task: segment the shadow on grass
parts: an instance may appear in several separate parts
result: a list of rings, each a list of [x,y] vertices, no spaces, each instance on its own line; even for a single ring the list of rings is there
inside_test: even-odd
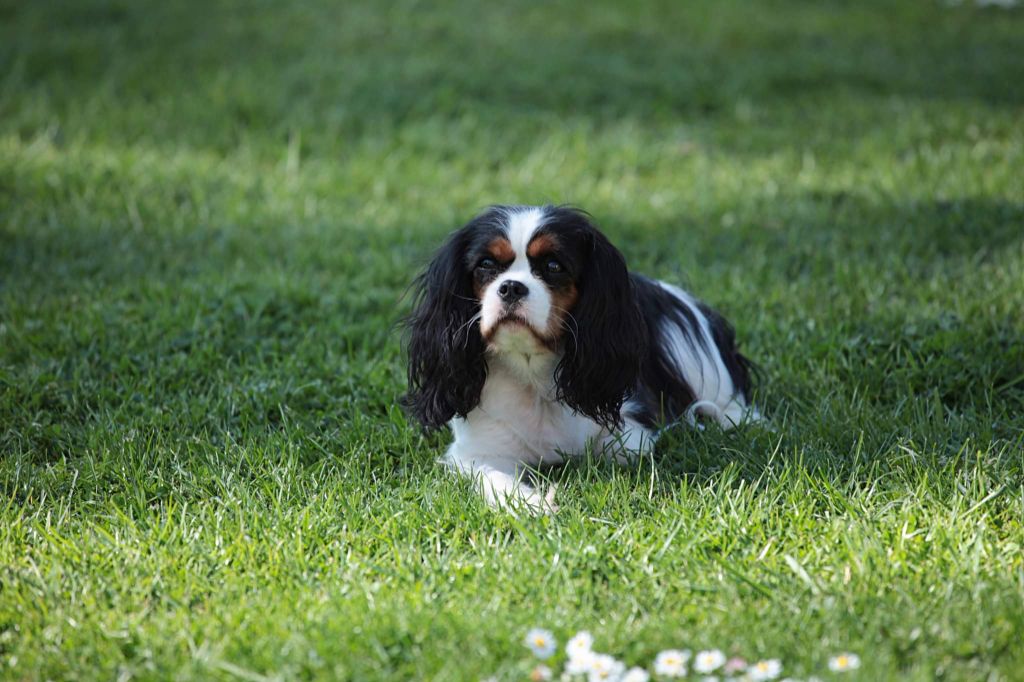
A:
[[[306,262],[288,255],[295,242],[242,241],[215,229],[152,239],[110,229],[70,239],[61,231],[49,230],[7,241],[1,257],[6,295],[29,290],[36,304],[62,305],[81,291],[110,306],[101,319],[71,311],[67,319],[81,333],[10,346],[8,358],[15,362],[8,387],[20,409],[6,417],[8,434],[20,434],[19,448],[62,455],[83,444],[75,438],[112,415],[186,433],[252,433],[276,428],[285,413],[301,421],[308,410],[323,422],[331,410],[382,410],[395,378],[382,376],[353,383],[341,377],[315,382],[323,347],[348,333],[336,319],[378,313],[346,295],[364,287],[351,279],[366,270],[333,272],[329,291],[313,293],[260,282],[259,271],[240,270],[229,287],[197,294],[185,317],[159,320],[167,300],[149,305],[137,296],[157,278],[169,285],[223,269],[226,260]],[[948,421],[948,414],[976,414],[991,437],[1011,437],[1021,429],[1012,420],[1024,407],[1024,335],[1019,320],[920,314],[911,306],[891,310],[864,296],[873,279],[902,268],[908,279],[890,281],[895,293],[924,277],[957,277],[1004,251],[1021,250],[1024,208],[1019,204],[966,200],[877,207],[847,195],[808,195],[781,202],[764,213],[776,228],[740,224],[733,229],[708,228],[712,217],[681,216],[676,224],[654,224],[611,216],[602,221],[641,270],[685,283],[728,314],[736,301],[706,284],[707,263],[722,264],[729,273],[745,268],[740,287],[805,279],[812,286],[842,288],[842,309],[822,308],[819,327],[809,330],[781,319],[765,330],[747,322],[740,339],[756,338],[765,351],[780,343],[799,345],[799,368],[765,366],[768,410],[815,414],[825,393],[835,402],[860,403],[860,426],[847,422],[842,428],[855,430],[883,413],[912,402],[935,401],[931,418]],[[38,289],[39,278],[50,274],[61,278],[60,287]],[[743,288],[732,292],[747,310],[758,305]],[[231,410],[218,398],[219,386],[231,386]],[[126,296],[133,299],[130,319],[118,317]],[[836,284],[832,273],[846,269],[846,279]],[[987,309],[962,291],[960,296],[983,311]],[[793,316],[797,311],[783,308],[772,313]],[[758,213],[757,205],[738,209]]]
[[[757,269],[759,275],[788,279],[818,276],[826,281],[839,270],[895,265],[911,279],[984,263],[1005,253],[1017,253],[1024,245],[1024,204],[967,197],[940,201],[918,201],[880,205],[846,193],[811,193],[770,200],[756,199],[729,207],[738,217],[725,227],[719,215],[693,214],[654,221],[629,214],[594,215],[601,227],[623,250],[633,269],[674,273],[687,280],[686,266],[698,272],[713,267]],[[301,224],[283,231],[252,234],[241,228],[200,226],[177,234],[134,231],[129,225],[71,230],[48,228],[0,233],[0,265],[4,272],[0,289],[16,290],[51,278],[50,293],[61,294],[86,284],[120,287],[222,272],[226,262],[261,264],[301,264],[306,270],[313,255],[316,267],[328,269],[337,276],[339,288],[347,285],[346,277],[366,272],[345,271],[341,256],[356,250],[387,245],[386,233],[405,228],[405,222],[383,227],[380,239],[353,231],[323,232],[307,237]],[[424,236],[420,251],[424,257],[437,247]],[[396,244],[407,258],[417,251]],[[410,273],[423,263],[409,263],[404,270]]]
[[[753,265],[763,273],[791,280],[802,276],[819,276],[826,280],[843,268],[897,264],[898,271],[917,278],[969,264],[977,265],[1024,247],[1024,234],[1019,230],[1024,218],[1024,203],[967,197],[937,201],[917,200],[883,205],[846,193],[811,192],[772,199],[757,199],[729,207],[734,216],[727,227],[718,215],[684,215],[656,222],[637,220],[633,214],[597,215],[598,222],[626,252],[632,267],[672,268],[678,262],[706,270],[707,264],[723,267]]]

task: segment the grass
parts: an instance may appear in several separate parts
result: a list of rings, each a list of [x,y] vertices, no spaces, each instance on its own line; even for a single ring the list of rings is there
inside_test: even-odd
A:
[[[765,1],[493,3],[169,2],[0,0],[0,677],[15,679],[516,679],[529,668],[522,634],[540,624],[564,638],[586,627],[601,648],[638,664],[678,645],[781,658],[789,675],[823,674],[828,655],[849,649],[863,657],[862,679],[1024,680],[1024,94],[1024,11],[920,1],[805,2]],[[443,235],[489,202],[572,202],[591,211],[636,269],[688,286],[733,319],[747,352],[765,369],[759,397],[776,431],[671,431],[653,458],[634,469],[582,460],[558,470],[560,514],[523,520],[493,513],[434,464],[448,436],[421,434],[397,408],[405,377],[395,322],[408,304],[402,291]]]

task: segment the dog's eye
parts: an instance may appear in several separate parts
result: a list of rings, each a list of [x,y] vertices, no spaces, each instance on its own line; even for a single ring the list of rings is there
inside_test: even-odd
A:
[[[490,258],[484,258],[479,262],[477,268],[485,270],[492,270],[497,267],[497,263],[494,259]]]
[[[547,272],[555,274],[562,273],[564,269],[561,263],[554,259],[550,259],[545,265]]]

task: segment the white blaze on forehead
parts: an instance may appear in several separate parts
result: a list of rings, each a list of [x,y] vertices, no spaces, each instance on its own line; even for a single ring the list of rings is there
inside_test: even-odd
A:
[[[543,227],[546,217],[544,209],[539,207],[517,207],[503,209],[506,235],[515,256],[513,262],[485,288],[481,304],[481,330],[488,335],[496,322],[501,318],[506,306],[499,296],[498,291],[502,283],[508,281],[517,281],[526,285],[529,293],[518,305],[517,314],[523,318],[536,333],[546,334],[551,310],[551,297],[545,284],[532,272],[527,252],[528,245],[539,228]],[[500,337],[494,340],[499,346],[504,345],[504,339]],[[510,333],[514,335],[520,334],[513,328]]]
[[[507,217],[507,227],[509,243],[516,254],[516,260],[520,261],[520,256],[525,260],[528,245],[535,232],[544,224],[545,217],[543,209],[536,207],[510,208]]]

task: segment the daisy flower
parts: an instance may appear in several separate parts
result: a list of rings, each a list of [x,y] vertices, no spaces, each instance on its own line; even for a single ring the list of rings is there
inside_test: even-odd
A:
[[[591,670],[593,662],[597,655],[591,651],[579,653],[568,659],[565,666],[565,672],[571,676],[582,675],[587,675]]]
[[[593,654],[588,674],[588,682],[607,682],[619,680],[620,677],[625,669],[625,665],[611,656],[606,654]]]
[[[567,642],[565,649],[569,658],[572,659],[579,657],[584,657],[592,652],[593,638],[589,632],[585,631],[580,631]]]
[[[694,658],[693,665],[694,670],[699,673],[711,673],[725,664],[726,660],[724,653],[716,649],[714,650],[702,651],[696,654]]]
[[[667,677],[684,677],[687,673],[686,664],[690,657],[690,652],[683,650],[667,650],[659,653],[655,660],[654,667],[656,675]]]
[[[843,653],[829,659],[828,666],[831,671],[836,672],[846,672],[854,670],[860,667],[860,659],[856,654],[848,653]]]
[[[524,642],[537,658],[544,660],[552,656],[555,652],[557,647],[555,639],[552,633],[546,629],[534,628],[529,631],[526,636]]]
[[[638,667],[634,667],[629,669],[621,679],[620,682],[649,682],[650,676],[646,670]]]
[[[777,659],[770,659],[760,661],[754,664],[747,669],[747,674],[749,678],[755,682],[759,682],[765,680],[771,680],[776,678],[780,675],[782,668],[781,662]]]

